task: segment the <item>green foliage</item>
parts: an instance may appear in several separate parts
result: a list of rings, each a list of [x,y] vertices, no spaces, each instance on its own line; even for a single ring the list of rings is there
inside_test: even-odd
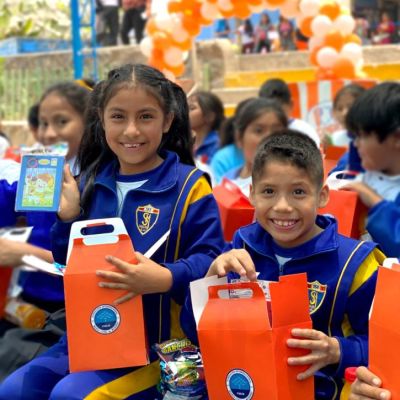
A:
[[[0,0],[0,40],[10,37],[16,36],[49,38],[70,39],[70,16],[69,1],[53,0]]]

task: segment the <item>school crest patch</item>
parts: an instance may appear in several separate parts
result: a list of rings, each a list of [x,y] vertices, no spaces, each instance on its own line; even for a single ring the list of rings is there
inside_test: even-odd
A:
[[[312,282],[308,282],[308,286],[309,306],[309,310],[310,314],[312,314],[318,310],[322,304],[324,300],[326,293],[327,289],[327,285],[323,285],[319,282],[318,281],[314,281]]]
[[[153,228],[157,221],[159,216],[160,210],[154,207],[150,204],[143,206],[139,206],[136,210],[136,224],[137,228],[142,235],[144,235],[150,231]]]

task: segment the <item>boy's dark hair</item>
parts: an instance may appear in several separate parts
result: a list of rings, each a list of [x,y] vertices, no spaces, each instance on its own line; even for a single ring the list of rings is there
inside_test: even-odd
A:
[[[225,118],[224,113],[224,107],[222,102],[218,96],[210,92],[204,91],[198,91],[191,96],[195,97],[202,111],[203,115],[207,117],[209,115],[213,113],[214,115],[214,119],[210,129],[214,130],[219,130],[220,127]]]
[[[180,86],[167,79],[161,72],[154,68],[143,64],[126,64],[109,72],[106,80],[99,82],[94,88],[88,110],[86,127],[78,154],[78,162],[85,179],[85,185],[82,195],[81,205],[84,211],[89,203],[93,190],[94,180],[99,168],[108,163],[116,161],[117,157],[111,150],[106,142],[104,129],[100,118],[108,102],[121,88],[140,87],[156,98],[165,115],[172,113],[174,117],[168,132],[163,135],[159,150],[169,150],[177,153],[182,163],[194,165],[191,146],[192,138],[189,120],[189,110],[186,95]]]
[[[89,100],[90,95],[90,91],[83,87],[72,81],[63,82],[57,83],[47,88],[41,97],[39,104],[39,112],[40,110],[40,105],[47,96],[54,93],[66,99],[69,104],[74,108],[74,110],[83,116],[85,115]]]
[[[27,120],[30,127],[37,129],[39,126],[39,103],[36,103],[29,108]]]
[[[259,97],[267,99],[274,100],[282,104],[291,104],[292,98],[290,90],[286,82],[278,78],[269,79],[262,84],[259,91]]]
[[[259,144],[254,161],[252,173],[252,180],[254,185],[259,179],[263,172],[265,165],[271,162],[276,162],[288,163],[300,169],[304,170],[316,187],[321,188],[324,181],[323,163],[321,153],[315,143],[311,138],[304,134],[295,130],[287,129],[272,134],[266,138]]]
[[[334,98],[333,105],[334,108],[336,108],[338,103],[343,96],[347,94],[351,95],[354,99],[356,99],[367,90],[363,87],[357,84],[348,84],[341,88],[336,94]]]
[[[242,138],[247,127],[250,124],[261,115],[267,112],[274,113],[280,122],[284,127],[288,127],[288,120],[286,115],[284,111],[280,105],[276,101],[269,100],[262,98],[255,98],[248,101],[240,110],[235,118],[235,128],[239,138]]]
[[[356,100],[350,109],[346,117],[346,126],[349,132],[357,137],[360,133],[369,134],[375,134],[378,138],[379,142],[383,142],[388,136],[396,132],[400,129],[400,83],[394,82],[385,82],[367,90],[361,95]]]

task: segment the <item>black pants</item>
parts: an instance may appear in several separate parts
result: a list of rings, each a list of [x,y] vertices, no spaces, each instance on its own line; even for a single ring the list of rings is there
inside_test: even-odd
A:
[[[123,17],[121,31],[121,39],[123,44],[130,44],[129,35],[130,30],[134,28],[136,43],[139,44],[143,37],[144,28],[146,23],[146,20],[142,18],[141,14],[145,11],[145,6],[140,6],[142,7],[132,8],[125,11]]]
[[[113,46],[117,45],[117,41],[119,29],[119,21],[118,6],[104,6],[99,13],[99,16],[102,20],[102,27],[101,31],[97,35],[97,41],[100,45],[105,46]]]

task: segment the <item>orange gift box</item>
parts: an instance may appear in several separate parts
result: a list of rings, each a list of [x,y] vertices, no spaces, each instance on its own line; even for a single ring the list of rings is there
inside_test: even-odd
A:
[[[99,287],[98,283],[103,279],[96,276],[96,270],[116,271],[115,267],[106,262],[105,255],[111,255],[131,263],[136,262],[133,246],[121,218],[112,218],[77,222],[72,225],[68,252],[69,254],[64,280],[69,358],[70,372],[118,368],[148,364],[147,350],[142,302],[142,296],[137,296],[121,305],[113,305],[114,301],[123,294],[123,292]],[[100,229],[104,227],[113,229],[110,233],[83,234],[90,229]]]
[[[221,184],[213,188],[213,194],[217,202],[219,210],[224,237],[226,241],[231,241],[234,233],[237,229],[253,222],[254,216],[254,208],[247,197],[242,192],[239,187],[232,182],[226,179],[224,179]]]
[[[257,283],[251,282],[209,286],[209,298],[201,315],[198,326],[198,333],[208,391],[210,400],[228,400],[234,398],[261,400],[310,400],[314,398],[314,380],[297,381],[296,376],[308,368],[304,366],[289,366],[287,362],[288,357],[305,355],[307,351],[300,349],[292,349],[287,346],[287,341],[291,336],[291,328],[313,328],[309,313],[306,273],[281,277],[279,282],[269,282],[270,289],[272,322],[269,318],[267,303],[264,293]],[[221,298],[220,293],[233,289],[251,289],[253,296],[246,298]]]
[[[349,191],[339,190],[333,190],[331,189],[329,193],[329,203],[323,208],[319,208],[319,214],[329,214],[334,216],[338,223],[338,232],[343,235],[357,239],[364,233],[364,221],[367,214],[367,209],[358,197],[357,193]]]
[[[371,314],[369,324],[369,367],[373,373],[377,375],[382,381],[382,387],[391,391],[391,400],[400,400],[400,382],[399,378],[400,364],[400,321],[398,317],[400,314],[400,298],[399,294],[400,280],[400,265],[393,265],[391,269],[379,266],[376,290]]]

